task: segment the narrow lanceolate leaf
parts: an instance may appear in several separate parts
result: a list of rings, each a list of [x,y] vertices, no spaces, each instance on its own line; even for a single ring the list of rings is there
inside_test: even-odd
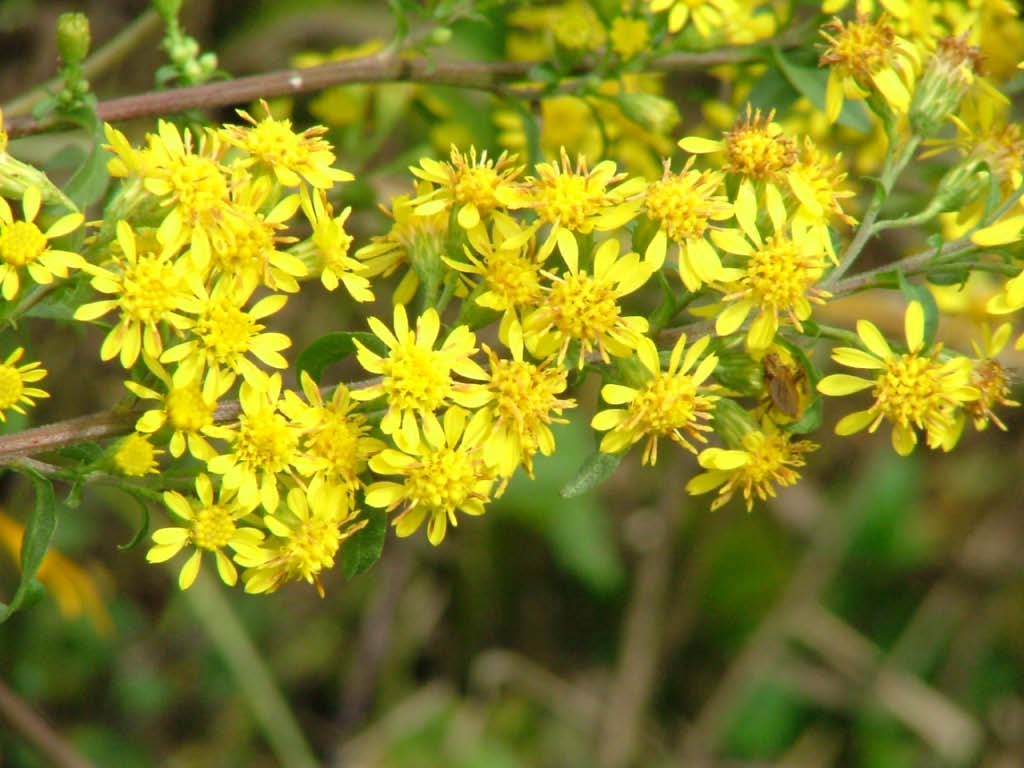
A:
[[[52,485],[48,480],[34,472],[27,472],[35,488],[36,500],[34,509],[27,522],[23,536],[20,559],[21,577],[10,604],[6,605],[0,604],[0,623],[4,622],[33,596],[39,592],[39,585],[35,580],[35,576],[49,548],[56,526],[57,502]]]
[[[366,332],[346,332],[328,333],[315,340],[300,353],[296,363],[297,374],[306,371],[315,381],[319,383],[324,370],[327,366],[340,361],[351,355],[355,350],[354,340],[357,340],[367,347],[382,354],[386,351],[376,335]]]
[[[581,495],[601,484],[611,476],[617,468],[622,458],[622,454],[606,454],[598,451],[591,455],[583,464],[575,476],[561,489],[561,495],[566,498],[570,498]]]

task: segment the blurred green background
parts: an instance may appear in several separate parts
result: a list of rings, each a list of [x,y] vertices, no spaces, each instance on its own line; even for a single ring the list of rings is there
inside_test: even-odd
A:
[[[178,593],[173,570],[146,565],[142,548],[118,551],[132,536],[140,514],[133,500],[98,490],[60,519],[56,542],[74,579],[98,591],[92,611],[69,619],[50,595],[0,628],[0,765],[27,768],[52,764],[30,740],[19,716],[96,766],[351,766],[493,768],[603,766],[854,766],[861,768],[1024,765],[1024,537],[1021,417],[1007,413],[1008,432],[968,433],[955,453],[896,458],[885,435],[831,440],[832,407],[802,482],[749,514],[736,502],[715,513],[682,491],[696,464],[678,451],[664,449],[659,467],[642,471],[634,452],[598,490],[567,500],[559,492],[596,448],[586,421],[598,394],[592,380],[579,390],[580,416],[558,430],[558,454],[538,461],[536,482],[518,478],[483,519],[465,519],[436,550],[421,537],[386,541],[383,557],[369,572],[347,581],[337,569],[325,577],[326,597],[295,583],[272,595],[252,597],[204,578],[187,594]],[[455,142],[496,147],[503,108],[479,94],[404,86],[335,90],[292,105],[297,119],[331,120],[340,163],[359,178],[345,189],[358,245],[387,226],[373,204],[408,189],[404,167]],[[266,1],[187,4],[185,25],[236,76],[284,66],[299,56],[387,39],[391,22],[384,3]],[[96,338],[55,321],[23,329],[51,372],[49,382],[80,381],[39,406],[36,424],[109,408],[121,394],[119,372],[98,367]],[[4,0],[0,4],[0,105],[53,75],[52,23],[68,3]],[[298,350],[325,331],[361,324],[348,304],[311,290],[284,315]],[[155,34],[127,60],[94,81],[101,96],[145,91],[160,61]],[[455,43],[476,57],[502,57],[507,7],[489,11],[491,22],[457,25]],[[76,2],[92,20],[94,45],[101,44],[146,10],[143,2]],[[74,136],[28,138],[11,146],[25,160],[74,157]],[[7,474],[0,481],[0,497],[12,518],[22,519],[30,490]],[[16,584],[14,559],[0,552],[0,596]],[[681,103],[684,128],[695,108]]]

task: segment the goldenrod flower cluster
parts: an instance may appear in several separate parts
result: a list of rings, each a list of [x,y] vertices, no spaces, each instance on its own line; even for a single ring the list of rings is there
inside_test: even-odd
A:
[[[978,71],[979,51],[963,28],[945,39],[904,28],[914,19],[895,2],[885,15],[860,2],[856,17],[827,22],[822,30],[824,124],[840,119],[847,101],[864,101],[884,126],[876,198],[858,207],[846,162],[814,123],[742,103],[719,130],[710,123],[681,137],[648,75],[626,73],[587,96],[547,95],[540,102],[547,158],[525,163],[513,120],[502,121],[504,152],[453,146],[446,158],[423,157],[387,205],[388,231],[358,238],[346,229],[353,209],[336,204],[351,174],[339,169],[325,128],[295,129],[288,120],[240,112],[239,124],[193,131],[162,121],[140,147],[109,125],[110,174],[120,182],[103,222],[87,227],[79,211],[46,212],[38,185],[25,187],[18,212],[0,197],[0,294],[12,303],[26,288],[77,278],[96,294],[73,313],[76,320],[104,325],[98,356],[121,367],[138,416],[132,433],[110,447],[109,466],[140,482],[154,482],[167,462],[190,458],[192,488],[159,486],[173,525],[155,531],[147,559],[161,563],[185,553],[178,584],[185,590],[210,559],[224,583],[263,593],[300,579],[317,587],[347,541],[384,512],[400,538],[420,531],[436,546],[467,516],[482,516],[519,470],[532,478],[535,458],[556,452],[556,426],[577,406],[569,385],[599,375],[601,405],[588,417],[606,455],[636,450],[643,466],[678,448],[693,456],[689,494],[717,493],[713,509],[740,495],[748,508],[794,482],[816,444],[803,437],[820,423],[821,398],[870,393],[858,409],[837,420],[840,436],[889,426],[894,450],[953,449],[967,424],[1006,428],[997,411],[1012,406],[1009,375],[998,359],[1014,332],[1003,322],[966,356],[936,342],[928,302],[909,285],[902,340],[893,343],[867,318],[856,323],[856,334],[825,326],[820,309],[843,291],[841,278],[871,236],[905,224],[938,222],[960,248],[1008,280],[985,297],[988,313],[1008,315],[1024,307],[1024,277],[1016,270],[1023,234],[1024,137]],[[632,2],[609,24],[586,2],[575,0],[510,13],[518,57],[535,56],[537,46],[624,62],[645,57],[649,40],[691,35],[711,45],[744,40],[737,19],[762,5],[738,0]],[[305,285],[316,283],[355,304],[390,298],[390,309],[347,331],[364,378],[323,387],[303,370],[290,387],[293,340],[275,328],[275,319]],[[956,153],[926,210],[891,218],[881,204],[921,145],[924,157]],[[20,347],[0,365],[0,418],[42,397],[40,363],[19,364]],[[824,339],[838,340],[831,361],[856,372],[819,375],[813,355]],[[610,109],[598,146],[581,110]],[[647,115],[658,128],[641,136],[623,126]],[[661,160],[629,162],[631,142]],[[1001,248],[1005,261],[985,258],[986,248]],[[951,122],[956,138],[937,136]]]

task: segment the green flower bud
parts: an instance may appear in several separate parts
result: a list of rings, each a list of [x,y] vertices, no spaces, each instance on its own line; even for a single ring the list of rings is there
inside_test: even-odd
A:
[[[980,48],[966,44],[966,33],[959,37],[948,37],[940,40],[915,89],[909,112],[910,126],[917,134],[926,137],[934,135],[953,111],[957,109],[963,97],[973,85],[980,68]]]
[[[720,436],[726,448],[733,449],[741,449],[743,445],[743,439],[749,432],[758,430],[759,426],[751,414],[735,402],[726,398],[722,398],[715,402],[715,411],[713,424],[715,432]]]
[[[160,15],[166,23],[177,19],[181,5],[181,0],[153,0],[153,7]]]
[[[750,355],[741,352],[731,351],[724,351],[719,354],[719,363],[715,370],[715,376],[720,384],[736,395],[746,397],[757,397],[762,394],[764,387],[764,371],[762,363],[753,359]]]
[[[69,12],[60,15],[57,20],[56,37],[57,48],[61,59],[67,66],[78,66],[88,54],[90,43],[90,28],[87,16],[83,13]]]
[[[667,99],[646,92],[623,93],[616,97],[616,102],[626,117],[649,131],[660,134],[669,132],[679,121],[679,114],[675,105]]]

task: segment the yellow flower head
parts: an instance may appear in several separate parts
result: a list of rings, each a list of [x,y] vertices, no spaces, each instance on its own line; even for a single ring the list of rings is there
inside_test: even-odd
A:
[[[656,464],[659,437],[667,437],[696,455],[697,450],[690,441],[707,442],[704,433],[712,430],[709,424],[717,397],[705,383],[719,361],[715,354],[704,355],[711,337],[703,337],[684,352],[687,337],[683,333],[674,344],[666,371],[662,369],[657,347],[651,339],[643,337],[637,347],[636,354],[646,373],[647,379],[641,386],[635,387],[622,384],[606,384],[601,391],[602,398],[610,405],[626,407],[606,409],[598,413],[591,422],[593,428],[606,433],[599,448],[605,453],[620,453],[646,436],[643,458],[643,464]]]
[[[237,581],[236,562],[246,568],[263,561],[267,556],[261,548],[264,532],[250,526],[240,525],[240,520],[248,514],[248,510],[238,505],[233,494],[222,488],[215,498],[213,486],[207,474],[200,474],[195,481],[196,498],[190,499],[175,491],[166,491],[163,496],[165,504],[175,517],[184,522],[185,526],[160,528],[152,533],[154,545],[147,553],[147,560],[152,563],[161,563],[170,559],[188,545],[196,549],[181,568],[178,584],[182,590],[188,589],[194,582],[199,572],[204,551],[213,554],[219,576],[226,585],[233,586]],[[225,549],[232,549],[234,562]]]
[[[363,273],[363,265],[349,254],[353,237],[345,231],[345,225],[352,208],[347,207],[336,217],[325,192],[319,189],[311,195],[303,188],[301,192],[301,206],[312,229],[310,238],[292,249],[293,253],[309,263],[313,270],[319,273],[323,286],[329,291],[334,291],[341,283],[353,299],[360,302],[372,301],[374,297],[368,279]]]
[[[714,243],[724,251],[744,258],[744,266],[728,276],[733,282],[720,289],[727,293],[723,298],[725,305],[716,318],[716,332],[720,335],[729,335],[739,329],[752,310],[758,315],[751,324],[746,339],[748,349],[754,353],[766,350],[773,341],[783,319],[788,319],[797,330],[802,332],[802,322],[811,316],[811,303],[823,304],[830,294],[814,287],[824,272],[825,262],[818,240],[807,237],[798,240],[785,232],[785,222],[780,221],[773,236],[763,239],[755,229],[750,241],[734,230],[723,230],[712,233]]]
[[[158,472],[159,467],[157,457],[164,452],[155,448],[149,441],[147,436],[137,433],[133,433],[120,441],[113,455],[113,462],[117,469],[123,474],[130,477],[140,477]]]
[[[727,24],[729,16],[735,13],[738,5],[732,0],[646,0],[651,12],[656,13],[669,9],[668,28],[671,33],[679,32],[690,20],[702,38],[707,39],[720,30]]]
[[[833,360],[849,367],[878,372],[873,380],[846,374],[827,375],[818,383],[818,391],[828,396],[842,396],[872,388],[875,400],[868,409],[847,415],[836,426],[836,434],[847,435],[866,429],[873,433],[884,419],[892,424],[892,444],[898,455],[909,455],[917,443],[917,429],[925,430],[928,447],[951,450],[960,434],[954,412],[965,404],[978,399],[979,390],[970,385],[972,366],[969,357],[955,356],[943,362],[939,360],[941,345],[926,351],[924,340],[924,312],[919,302],[910,302],[905,317],[905,333],[908,352],[895,353],[877,327],[867,320],[857,321],[857,333],[867,351],[849,347],[840,347],[833,350]]]
[[[588,355],[595,349],[606,363],[611,357],[628,357],[648,328],[648,320],[639,316],[623,316],[618,300],[642,287],[655,271],[634,252],[619,257],[619,241],[610,238],[599,245],[594,253],[592,273],[580,268],[575,247],[560,250],[569,271],[562,275],[548,274],[552,282],[545,294],[542,304],[525,319],[523,324],[526,347],[535,357],[544,358],[555,352],[559,365],[564,363],[570,344],[575,341],[579,345],[578,366],[582,369]]]
[[[371,329],[387,348],[387,354],[382,357],[356,340],[358,362],[369,373],[381,376],[381,382],[351,392],[352,399],[367,401],[385,396],[388,409],[381,422],[381,430],[388,435],[403,434],[408,445],[416,442],[420,422],[428,434],[436,436],[442,431],[436,412],[453,402],[473,409],[480,403],[481,391],[479,386],[455,381],[452,373],[476,381],[486,380],[486,373],[471,357],[476,351],[476,336],[465,326],[458,326],[446,337],[438,350],[434,348],[441,329],[438,313],[432,307],[417,318],[415,330],[410,329],[405,308],[399,304],[394,310],[394,333],[375,317],[367,319]]]
[[[50,241],[70,233],[82,224],[84,217],[79,213],[66,214],[51,224],[44,233],[35,222],[42,204],[42,194],[36,186],[28,186],[25,190],[22,201],[23,220],[16,220],[6,199],[0,198],[0,295],[7,301],[12,301],[19,293],[23,271],[27,272],[29,278],[37,284],[46,285],[52,283],[55,277],[66,278],[71,268],[82,268],[86,263],[79,254],[50,247]]]
[[[348,496],[350,503],[354,502],[355,493],[364,486],[362,477],[370,457],[385,447],[385,442],[368,435],[372,428],[365,415],[356,412],[357,404],[351,397],[350,390],[343,383],[337,386],[330,401],[325,402],[318,387],[304,370],[301,376],[301,385],[305,401],[292,391],[286,391],[281,409],[291,421],[302,426],[301,448],[305,456],[315,467],[314,473],[327,484],[343,488]]]
[[[737,491],[741,491],[748,510],[752,510],[755,495],[761,502],[776,495],[775,488],[793,485],[799,480],[798,468],[805,465],[804,455],[819,447],[810,441],[792,441],[769,420],[764,420],[761,430],[752,430],[742,437],[741,447],[735,449],[707,448],[698,457],[699,464],[707,471],[692,478],[686,485],[687,492],[694,495],[704,494],[718,488],[718,496],[711,506],[712,511],[727,503]]]
[[[135,430],[143,434],[153,434],[166,425],[172,430],[168,448],[171,455],[177,459],[187,451],[195,458],[206,461],[217,454],[206,438],[230,439],[231,432],[214,424],[214,414],[218,398],[224,394],[231,382],[228,378],[218,382],[210,381],[202,387],[199,378],[187,378],[187,372],[179,368],[171,375],[159,362],[145,354],[143,358],[148,369],[160,382],[165,393],[134,381],[125,381],[125,387],[140,399],[158,401],[160,406],[146,411],[136,421]],[[213,389],[215,383],[221,389]]]
[[[611,49],[625,61],[630,59],[648,47],[650,36],[648,24],[644,19],[624,17],[617,17],[613,20],[610,32]]]
[[[324,597],[324,590],[320,580],[320,573],[334,565],[335,556],[343,541],[366,525],[366,520],[355,521],[353,511],[339,487],[318,485],[314,481],[308,489],[293,486],[286,494],[284,508],[264,517],[264,523],[272,537],[263,545],[268,554],[264,561],[243,575],[246,593],[272,592],[287,581],[301,579],[315,586],[320,596]]]
[[[92,276],[91,285],[96,291],[114,297],[81,305],[74,313],[75,320],[87,322],[98,318],[115,309],[120,311],[118,322],[107,335],[100,350],[100,358],[105,361],[118,356],[122,367],[129,368],[135,364],[141,350],[155,359],[163,353],[163,323],[180,330],[189,326],[189,321],[181,312],[183,303],[192,296],[183,269],[175,260],[176,250],[160,246],[151,238],[143,242],[144,250],[139,252],[139,240],[129,224],[122,220],[117,223],[117,243],[120,252],[112,254],[113,263],[109,268],[87,265],[86,269]]]
[[[837,260],[829,228],[837,220],[852,226],[857,222],[842,209],[843,201],[855,196],[854,191],[842,187],[847,176],[841,165],[841,154],[832,155],[816,148],[812,140],[807,136],[800,158],[788,175],[789,185],[798,204],[792,218],[795,240],[811,237],[835,264]]]
[[[41,362],[32,362],[17,366],[24,353],[24,348],[20,347],[10,353],[0,366],[0,422],[5,422],[9,411],[25,414],[26,412],[23,406],[34,407],[36,399],[49,397],[48,393],[39,388],[26,385],[39,381],[46,377],[47,371],[41,367]]]
[[[271,116],[269,107],[265,101],[261,102],[267,116],[258,121],[244,110],[237,110],[248,126],[225,126],[221,132],[226,142],[247,152],[250,157],[243,162],[243,166],[256,166],[272,174],[285,187],[299,186],[303,180],[315,188],[327,189],[337,182],[351,181],[354,177],[349,173],[333,167],[335,158],[331,144],[321,137],[328,131],[324,126],[314,126],[296,134],[289,119],[278,120]]]
[[[450,163],[443,163],[427,158],[421,159],[420,166],[409,168],[414,176],[430,183],[434,189],[410,201],[414,208],[414,213],[419,216],[431,216],[457,208],[457,222],[464,230],[473,230],[495,210],[506,206],[513,196],[513,184],[523,170],[523,166],[516,164],[517,156],[503,152],[496,160],[488,158],[486,149],[478,156],[474,146],[466,156],[452,145]]]
[[[856,21],[844,22],[837,18],[825,24],[819,32],[828,44],[819,61],[819,66],[828,66],[830,70],[826,89],[826,115],[831,122],[835,122],[840,114],[844,98],[863,99],[874,93],[879,93],[893,112],[900,114],[908,112],[919,56],[914,45],[896,34],[884,14],[874,21],[860,14]]]
[[[401,433],[394,435],[398,450],[386,449],[370,459],[370,468],[378,475],[402,477],[400,482],[390,480],[372,483],[366,490],[365,503],[372,507],[384,508],[389,512],[400,510],[393,523],[398,537],[406,537],[415,532],[426,518],[428,539],[435,547],[443,541],[448,525],[457,526],[456,512],[477,516],[483,515],[495,477],[494,470],[488,466],[473,436],[466,431],[467,412],[461,408],[453,407],[445,411],[443,428],[437,432],[426,430],[422,434],[408,435]]]
[[[1000,429],[1006,432],[1007,426],[993,410],[996,406],[1019,407],[1020,403],[1009,398],[1011,391],[1010,384],[1011,378],[1009,372],[997,359],[1014,331],[1009,323],[1002,323],[993,333],[986,322],[984,329],[984,336],[982,346],[972,340],[972,347],[976,356],[972,359],[971,383],[979,392],[978,399],[966,403],[965,409],[970,416],[976,429],[982,432],[991,422]]]
[[[481,441],[485,460],[504,479],[498,494],[519,465],[533,478],[532,456],[538,452],[546,456],[554,453],[555,441],[549,425],[553,423],[567,423],[561,416],[565,410],[576,406],[576,400],[558,397],[567,387],[567,370],[554,364],[550,358],[539,364],[524,360],[522,346],[512,348],[512,358],[501,359],[488,346],[484,348],[488,358],[489,377],[485,383],[487,399],[484,405],[475,413],[467,430],[470,434],[483,434]]]
[[[572,233],[588,234],[595,231],[603,232],[621,228],[636,216],[642,201],[642,193],[646,185],[642,178],[636,177],[626,180],[626,173],[617,173],[615,162],[603,161],[590,170],[584,157],[578,157],[574,168],[563,147],[560,163],[537,163],[535,177],[529,177],[508,204],[513,208],[533,208],[541,221],[551,225],[551,231],[540,251],[541,258],[547,259],[557,241],[566,258],[576,258],[577,245]]]
[[[251,511],[261,505],[269,513],[276,511],[279,501],[279,480],[289,474],[310,475],[315,468],[314,463],[299,452],[299,427],[290,422],[281,412],[281,377],[276,373],[265,378],[259,387],[243,380],[239,394],[242,412],[237,427],[231,430],[230,452],[208,459],[207,468],[211,473],[222,475],[224,488],[236,492],[239,505]]]
[[[211,292],[194,280],[190,283],[194,295],[182,303],[183,311],[192,316],[184,326],[190,338],[164,352],[160,359],[161,363],[178,363],[188,379],[205,375],[206,379],[213,380],[213,389],[220,389],[224,378],[230,383],[240,374],[248,381],[258,384],[266,375],[248,358],[250,354],[270,368],[285,369],[288,361],[279,353],[291,345],[291,340],[283,333],[265,332],[260,320],[279,311],[288,298],[281,294],[272,294],[261,299],[246,311],[243,307],[251,294],[252,286],[240,293],[223,280],[217,282]]]
[[[678,174],[672,174],[669,161],[665,160],[663,178],[650,184],[644,201],[646,216],[660,226],[645,252],[645,261],[654,269],[661,268],[670,242],[679,246],[678,266],[681,278],[689,291],[695,292],[705,283],[722,279],[722,266],[719,256],[705,238],[716,227],[715,223],[732,217],[732,207],[724,195],[718,194],[722,187],[723,179],[722,173],[692,170],[694,160],[692,156]]]

